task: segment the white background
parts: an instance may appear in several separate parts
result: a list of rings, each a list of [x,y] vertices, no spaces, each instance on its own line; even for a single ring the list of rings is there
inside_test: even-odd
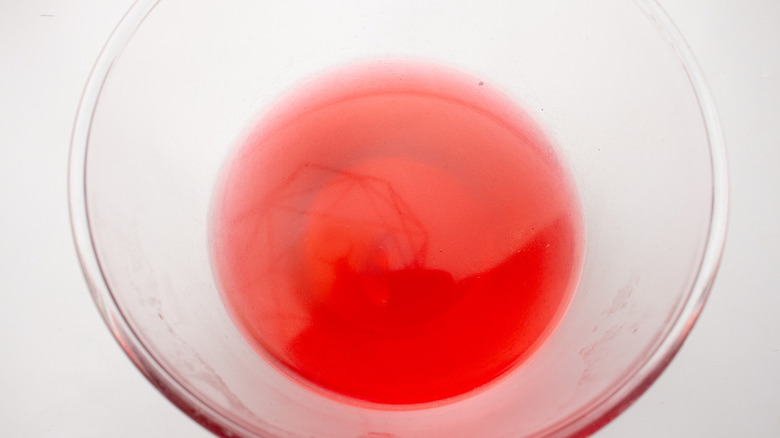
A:
[[[99,49],[132,0],[0,0],[0,437],[207,437],[211,436],[157,393],[124,355],[103,324],[84,284],[71,241],[67,210],[66,179],[69,138],[80,94]],[[618,419],[596,434],[596,438],[625,437],[780,437],[780,3],[776,0],[660,0],[688,40],[710,84],[720,114],[728,148],[731,176],[731,210],[729,236],[720,273],[705,310],[679,355],[652,388]]]

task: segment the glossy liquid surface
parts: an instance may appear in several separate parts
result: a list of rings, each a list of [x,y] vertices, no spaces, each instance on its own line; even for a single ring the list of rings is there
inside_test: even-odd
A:
[[[211,230],[214,262],[225,303],[238,327],[256,349],[292,378],[334,394],[383,404],[412,404],[436,401],[462,395],[488,384],[526,360],[551,333],[571,299],[581,264],[582,228],[579,206],[570,180],[549,142],[519,107],[478,80],[440,67],[403,63],[383,63],[343,69],[302,87],[266,114],[227,165],[215,200]]]

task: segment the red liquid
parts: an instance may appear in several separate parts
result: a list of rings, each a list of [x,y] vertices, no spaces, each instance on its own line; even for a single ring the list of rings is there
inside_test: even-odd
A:
[[[547,140],[520,109],[479,81],[438,67],[403,64],[379,64],[333,73],[305,87],[267,115],[230,162],[215,204],[212,228],[214,260],[225,301],[237,325],[259,351],[295,379],[349,397],[385,404],[412,404],[441,400],[466,393],[497,379],[531,356],[554,328],[571,299],[581,261],[581,217],[571,183]]]

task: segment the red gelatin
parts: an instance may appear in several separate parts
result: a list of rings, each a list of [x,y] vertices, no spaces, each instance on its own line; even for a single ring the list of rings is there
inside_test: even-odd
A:
[[[238,327],[255,348],[295,380],[348,397],[384,404],[412,404],[436,401],[466,394],[506,374],[533,354],[556,326],[571,299],[578,278],[582,254],[582,220],[573,186],[549,141],[519,107],[478,80],[440,67],[406,63],[384,63],[345,69],[312,82],[270,111],[228,164],[215,200],[211,233],[214,262],[224,301]]]

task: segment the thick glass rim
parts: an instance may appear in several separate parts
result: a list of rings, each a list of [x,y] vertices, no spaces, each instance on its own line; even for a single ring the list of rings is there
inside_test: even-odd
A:
[[[706,246],[693,284],[682,307],[674,317],[674,322],[659,336],[660,341],[635,362],[637,366],[590,405],[562,421],[536,433],[533,437],[587,436],[604,426],[626,409],[659,377],[681,347],[694,325],[712,288],[725,244],[728,216],[728,182],[726,152],[716,108],[704,77],[688,45],[670,18],[655,0],[633,0],[669,42],[685,71],[697,99],[709,146],[712,181],[712,203]],[[137,29],[160,0],[137,0],[119,22],[100,53],[87,82],[78,108],[71,140],[68,174],[68,195],[72,234],[81,268],[92,296],[104,320],[121,347],[136,366],[154,386],[183,412],[212,432],[223,437],[257,437],[261,436],[230,420],[207,402],[188,390],[150,351],[133,330],[118,305],[108,285],[96,253],[89,221],[86,191],[86,161],[94,112],[104,84],[113,64]]]

